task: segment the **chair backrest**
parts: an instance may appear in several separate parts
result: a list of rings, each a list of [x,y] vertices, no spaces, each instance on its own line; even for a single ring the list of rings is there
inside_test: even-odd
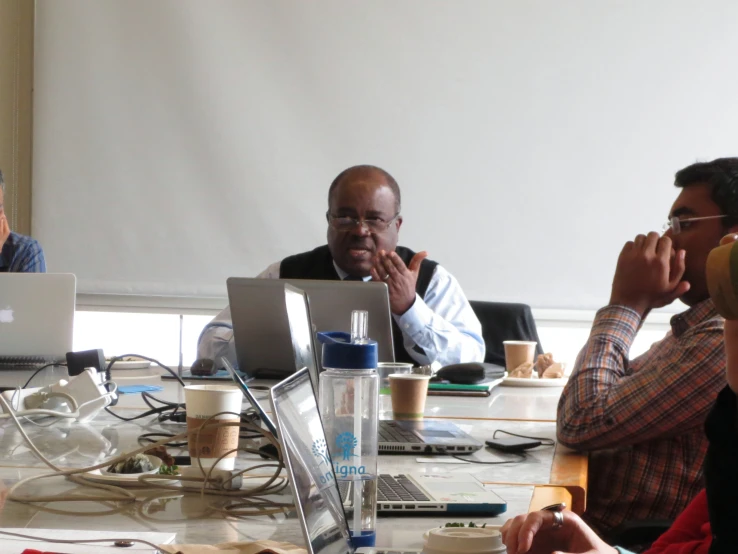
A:
[[[543,354],[542,348],[530,307],[526,304],[477,301],[470,301],[471,306],[480,321],[486,349],[485,362],[505,366],[505,358],[503,340],[528,340],[537,342],[536,355]]]

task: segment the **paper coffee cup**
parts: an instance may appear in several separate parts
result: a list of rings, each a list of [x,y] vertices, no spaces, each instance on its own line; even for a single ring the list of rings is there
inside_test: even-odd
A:
[[[424,534],[424,546],[421,554],[502,554],[506,552],[506,548],[502,541],[501,533],[497,530],[488,528],[477,528],[446,527],[433,529]]]
[[[706,273],[708,290],[718,313],[726,319],[734,320],[738,319],[738,242],[732,242],[713,249],[708,256],[706,264]]]
[[[519,366],[524,363],[532,363],[534,360],[537,342],[533,341],[503,341],[505,353],[505,360],[506,370],[510,372]]]
[[[229,422],[239,422],[241,417],[231,414],[240,414],[243,396],[240,390],[236,386],[218,385],[189,385],[184,387],[187,418],[187,428],[190,433],[188,437],[188,445],[189,453],[192,459],[192,466],[198,466],[196,458],[200,459],[203,468],[207,469],[213,466],[217,459],[227,452],[238,448],[239,430],[238,425],[208,429],[209,426]],[[218,469],[229,470],[234,469],[236,454],[234,450],[214,466]],[[212,416],[222,412],[231,412],[212,418],[199,433],[195,432]]]
[[[414,374],[391,374],[389,377],[393,415],[394,419],[399,420],[422,420],[424,416],[424,412],[430,375]]]

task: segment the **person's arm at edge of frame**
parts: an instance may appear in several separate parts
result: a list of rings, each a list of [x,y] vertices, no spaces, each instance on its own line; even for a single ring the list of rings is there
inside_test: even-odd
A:
[[[624,246],[619,257],[612,287],[610,304],[598,312],[589,338],[579,357],[559,402],[557,417],[557,432],[560,442],[570,447],[584,449],[604,448],[621,443],[629,437],[632,443],[634,429],[660,436],[664,431],[630,417],[630,426],[621,425],[621,419],[637,409],[642,398],[631,397],[626,393],[648,382],[641,383],[638,374],[627,376],[629,349],[643,319],[652,308],[667,305],[689,290],[689,283],[683,281],[685,255],[683,251],[675,252],[672,248],[670,239],[651,232],[648,236],[640,235]],[[678,368],[673,366],[674,380],[678,380]],[[654,390],[648,390],[649,395],[658,398]],[[633,404],[625,410],[623,402]]]
[[[227,306],[208,323],[204,327],[198,339],[197,348],[197,359],[203,358],[216,360],[224,355],[233,365],[237,364],[233,339],[232,322],[230,306]],[[257,278],[274,279],[278,279],[280,266],[281,262],[276,262],[257,275]]]

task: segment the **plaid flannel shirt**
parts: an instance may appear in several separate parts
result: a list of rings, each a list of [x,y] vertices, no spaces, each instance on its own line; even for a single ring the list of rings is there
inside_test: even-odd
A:
[[[642,322],[639,313],[622,306],[607,306],[597,313],[588,342],[580,354],[558,405],[557,433],[560,443],[578,450],[590,451],[588,502],[585,519],[601,530],[608,530],[625,521],[655,518],[675,518],[699,492],[704,485],[702,465],[708,446],[703,427],[706,418],[719,392],[725,385],[723,335],[723,320],[717,313],[711,300],[706,300],[671,318],[671,331],[644,354],[630,361],[627,354]]]
[[[26,236],[11,232],[0,251],[0,272],[31,273],[46,273],[46,266],[43,251],[40,245],[36,240]]]

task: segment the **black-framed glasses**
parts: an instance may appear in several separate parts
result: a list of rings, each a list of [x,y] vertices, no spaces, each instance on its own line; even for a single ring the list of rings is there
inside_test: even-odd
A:
[[[673,235],[678,235],[683,230],[689,228],[692,222],[706,220],[726,218],[729,215],[724,214],[720,215],[687,218],[672,217],[664,224],[663,228],[664,232],[671,230]]]
[[[327,212],[326,216],[329,223],[334,229],[341,231],[351,231],[358,225],[362,225],[367,228],[370,232],[381,232],[386,231],[393,222],[399,217],[400,213],[396,213],[391,219],[387,220],[378,217],[360,218],[349,216],[337,216]]]

